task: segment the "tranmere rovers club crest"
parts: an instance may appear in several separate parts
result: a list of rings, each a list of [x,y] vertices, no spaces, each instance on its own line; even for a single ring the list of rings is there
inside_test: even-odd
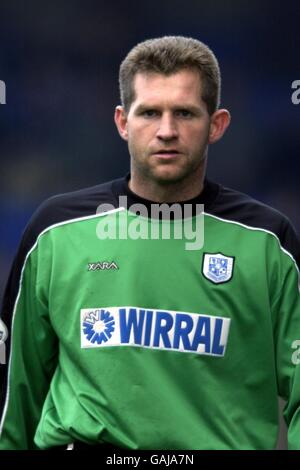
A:
[[[233,273],[234,261],[234,257],[230,257],[226,256],[221,253],[205,253],[203,258],[202,273],[206,278],[214,283],[224,283],[230,281],[232,277]]]

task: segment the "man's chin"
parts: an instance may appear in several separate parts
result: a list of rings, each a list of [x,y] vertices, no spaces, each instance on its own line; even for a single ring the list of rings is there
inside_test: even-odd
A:
[[[160,184],[164,185],[177,183],[181,181],[187,177],[188,173],[184,171],[176,169],[168,168],[161,168],[159,169],[155,169],[155,170],[151,172],[151,178],[159,184]]]

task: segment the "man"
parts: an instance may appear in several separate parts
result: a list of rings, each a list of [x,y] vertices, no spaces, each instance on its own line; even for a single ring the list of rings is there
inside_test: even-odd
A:
[[[278,427],[277,395],[287,400],[284,413],[289,429],[289,448],[300,449],[300,308],[297,265],[300,261],[299,241],[288,220],[276,211],[246,196],[205,179],[208,146],[222,137],[230,121],[229,111],[219,108],[220,76],[217,60],[209,48],[197,40],[181,37],[164,37],[139,44],[129,52],[120,69],[121,106],[116,107],[115,121],[121,137],[127,141],[131,160],[131,173],[125,178],[80,191],[51,198],[41,206],[27,227],[10,275],[1,318],[8,331],[6,342],[7,366],[1,365],[1,449],[76,447],[82,443],[131,449],[271,449],[276,446]],[[162,213],[157,217],[144,213],[158,203],[184,210],[178,224],[193,223],[201,217],[204,225],[203,247],[187,249],[188,231],[180,237],[163,238],[161,229],[167,221],[174,229],[179,213],[168,222]],[[185,206],[191,207],[191,217],[185,217]],[[148,236],[158,226],[158,238]],[[204,212],[198,210],[203,203]]]

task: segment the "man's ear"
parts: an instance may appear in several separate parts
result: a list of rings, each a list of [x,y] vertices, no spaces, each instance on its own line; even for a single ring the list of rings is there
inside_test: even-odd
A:
[[[211,144],[217,142],[222,137],[230,123],[231,119],[231,117],[229,111],[225,109],[220,109],[214,112],[211,118],[209,137],[209,144]]]
[[[127,115],[123,107],[123,106],[120,105],[115,108],[114,120],[117,127],[119,133],[122,138],[127,141],[128,140],[127,121]]]

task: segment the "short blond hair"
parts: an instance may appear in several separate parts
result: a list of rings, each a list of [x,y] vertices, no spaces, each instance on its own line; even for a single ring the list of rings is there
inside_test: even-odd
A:
[[[137,73],[142,73],[153,72],[166,75],[171,75],[183,69],[192,68],[199,72],[202,82],[202,99],[206,103],[209,114],[213,114],[219,106],[220,102],[221,77],[218,62],[214,54],[208,46],[196,39],[179,36],[167,36],[163,37],[147,40],[136,45],[127,55],[121,64],[119,74],[119,80],[121,103],[127,113],[135,97],[135,91],[133,86],[134,78]]]

